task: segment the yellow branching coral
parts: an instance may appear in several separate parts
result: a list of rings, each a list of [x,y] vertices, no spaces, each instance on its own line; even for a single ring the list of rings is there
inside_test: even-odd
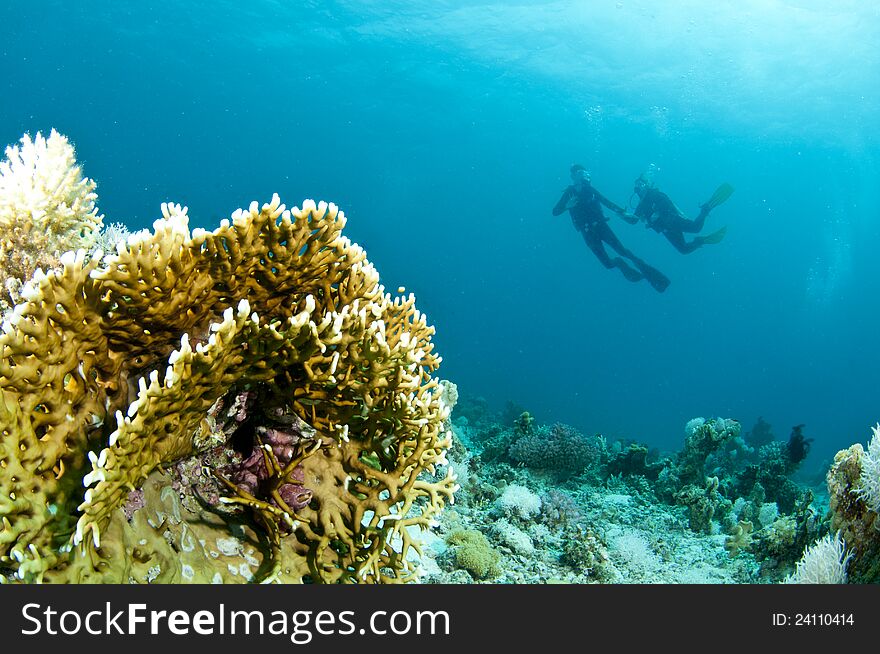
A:
[[[21,145],[6,147],[6,160],[0,163],[0,262],[0,283],[4,289],[2,301],[6,304],[17,301],[20,284],[30,278],[36,269],[55,267],[61,253],[91,246],[100,230],[103,217],[98,215],[94,181],[84,177],[76,161],[73,147],[64,136],[53,129],[47,139],[39,133],[32,139],[26,134],[21,140]]]
[[[257,399],[263,413],[285,423],[290,434],[280,447],[284,463],[259,436],[283,431],[260,425],[242,409],[235,435],[237,454],[228,443],[223,457],[256,456],[274,481],[267,497],[258,499],[221,469],[211,469],[228,507],[248,514],[269,545],[262,567],[268,580],[331,582],[407,581],[414,577],[415,529],[428,527],[456,489],[454,474],[433,482],[420,474],[444,463],[450,437],[442,427],[449,413],[432,373],[440,363],[431,343],[432,330],[412,298],[387,295],[363,250],[340,234],[346,219],[334,205],[307,203],[288,212],[275,195],[271,203],[239,211],[213,231],[189,230],[186,208],[167,204],[152,233],[132,235],[109,256],[66,253],[57,269],[37,274],[2,328],[0,365],[0,564],[22,579],[126,581],[132,566],[118,560],[119,543],[107,535],[126,533],[122,508],[154,473],[217,443],[208,418],[213,408],[239,395]],[[287,502],[292,485],[303,502],[294,506]],[[157,579],[193,579],[159,571]]]

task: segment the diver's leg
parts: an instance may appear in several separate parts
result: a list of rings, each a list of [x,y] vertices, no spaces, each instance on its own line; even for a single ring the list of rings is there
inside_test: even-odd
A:
[[[642,273],[632,268],[620,257],[616,257],[612,260],[608,255],[603,244],[603,240],[604,234],[602,230],[595,228],[588,230],[582,230],[584,241],[600,262],[608,269],[615,268],[619,268],[626,279],[635,282],[640,281],[643,277]]]
[[[686,241],[682,232],[677,230],[675,231],[667,230],[662,232],[669,242],[680,252],[684,254],[689,254],[702,246],[703,242],[702,238],[698,236],[689,242]]]
[[[706,217],[708,216],[708,210],[701,210],[701,211],[697,218],[693,220],[688,220],[685,218],[681,218],[681,231],[689,233],[695,233],[699,232],[703,229]]]
[[[603,224],[602,237],[615,251],[629,259],[638,270],[634,270],[621,259],[617,258],[618,265],[625,277],[631,281],[637,281],[644,278],[659,292],[663,292],[668,286],[670,281],[664,274],[641,259],[625,248],[607,224]]]
[[[670,218],[665,226],[665,229],[687,233],[699,233],[703,228],[708,211],[701,211],[700,215],[694,220],[690,220],[680,215]]]
[[[607,225],[604,225],[604,230],[602,235],[605,240],[617,253],[631,261],[642,277],[650,278],[656,273],[662,277],[662,274],[644,261],[623,245],[619,239]],[[621,268],[625,275],[628,279],[632,278]],[[617,260],[623,263],[622,259]]]
[[[595,231],[584,228],[580,230],[582,236],[586,244],[603,266],[610,269],[616,267],[606,252],[601,240]]]
[[[622,256],[629,259],[635,263],[642,263],[642,261],[627,248],[622,243],[606,223],[602,223],[596,230],[598,237],[605,242],[616,252]]]

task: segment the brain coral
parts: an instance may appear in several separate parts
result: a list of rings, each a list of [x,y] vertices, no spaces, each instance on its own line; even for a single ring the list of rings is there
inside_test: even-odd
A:
[[[57,269],[37,273],[4,323],[0,343],[0,564],[0,577],[37,581],[225,580],[233,566],[222,560],[228,552],[247,551],[262,580],[330,582],[407,581],[414,577],[413,551],[419,551],[413,530],[428,527],[457,487],[452,472],[433,481],[420,474],[444,463],[450,436],[441,427],[448,414],[433,374],[440,362],[431,345],[432,330],[412,298],[387,295],[363,250],[341,234],[346,218],[333,204],[305,202],[302,209],[285,210],[277,195],[267,204],[237,211],[212,232],[188,229],[187,209],[168,203],[152,232],[133,235],[109,255],[68,252]],[[185,517],[205,499],[192,493],[212,485],[221,502],[205,502],[216,532],[196,539],[206,551],[198,561],[178,562],[167,541],[193,542]],[[176,519],[158,518],[155,507],[137,508],[160,496]],[[189,459],[175,468],[206,475],[168,481],[165,470]],[[211,417],[245,397],[225,426]],[[241,479],[261,465],[260,494]],[[262,556],[242,540],[263,545]]]

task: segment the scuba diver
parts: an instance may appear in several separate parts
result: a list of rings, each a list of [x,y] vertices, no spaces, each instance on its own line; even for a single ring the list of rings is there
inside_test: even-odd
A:
[[[551,212],[557,216],[568,210],[574,226],[581,234],[586,244],[604,266],[609,269],[617,267],[628,281],[635,282],[645,279],[659,292],[664,292],[670,282],[662,273],[649,265],[625,248],[607,224],[608,219],[603,215],[601,203],[620,215],[626,214],[622,208],[608,200],[591,186],[589,175],[583,165],[575,164],[570,169],[572,184],[567,187]],[[621,256],[611,259],[606,251],[604,244],[608,245]],[[628,258],[632,265],[623,259]]]
[[[624,212],[620,216],[631,224],[636,224],[641,220],[645,221],[645,226],[663,234],[680,253],[687,254],[705,245],[718,243],[725,237],[726,226],[706,236],[696,236],[689,243],[685,238],[684,233],[699,233],[703,228],[705,220],[711,210],[726,201],[734,191],[733,187],[727,183],[721,184],[712,196],[704,204],[700,205],[700,212],[696,219],[692,220],[687,219],[666,194],[657,189],[652,181],[653,173],[656,170],[652,164],[648,171],[635,180],[634,193],[639,197],[639,203],[632,214]]]

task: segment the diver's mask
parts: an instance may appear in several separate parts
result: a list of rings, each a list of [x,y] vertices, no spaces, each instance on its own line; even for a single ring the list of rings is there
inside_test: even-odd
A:
[[[635,180],[634,184],[633,193],[641,197],[647,189],[649,185],[647,181],[642,177],[640,177]]]
[[[642,177],[638,177],[635,181],[632,195],[630,197],[628,203],[631,207],[637,206],[650,184]]]
[[[580,166],[573,166],[571,172],[571,176],[572,180],[576,183],[583,181],[587,183],[591,182],[591,172]]]

